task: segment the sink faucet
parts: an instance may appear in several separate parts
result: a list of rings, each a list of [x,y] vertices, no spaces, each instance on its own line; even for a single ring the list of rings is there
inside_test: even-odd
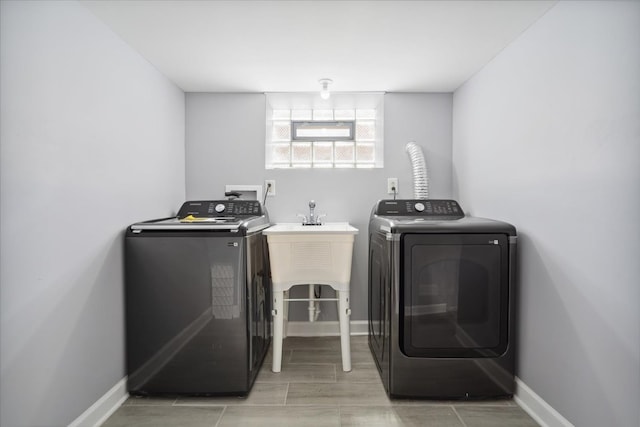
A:
[[[321,225],[321,218],[327,215],[316,215],[315,210],[316,204],[314,200],[309,201],[309,215],[308,217],[304,215],[300,214],[297,216],[302,217],[302,225]]]
[[[314,213],[315,207],[316,205],[314,200],[311,200],[309,203],[309,223],[313,225],[314,224],[316,224],[316,218]]]

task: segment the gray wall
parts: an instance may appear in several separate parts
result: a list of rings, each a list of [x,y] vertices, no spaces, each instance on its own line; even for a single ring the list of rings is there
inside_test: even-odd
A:
[[[640,2],[560,2],[454,95],[453,147],[455,191],[462,204],[475,215],[499,218],[515,223],[520,233],[520,307],[518,375],[526,384],[576,426],[638,426],[640,394],[640,222],[640,49]]]
[[[368,170],[344,169],[318,170],[264,170],[265,126],[265,97],[261,94],[222,94],[188,93],[186,99],[186,141],[187,199],[210,199],[223,198],[225,184],[264,184],[265,179],[276,179],[276,196],[267,199],[267,206],[272,222],[298,222],[296,214],[307,212],[309,199],[317,202],[317,213],[327,213],[326,221],[348,221],[360,230],[354,248],[351,289],[352,320],[365,320],[367,316],[367,230],[370,211],[377,200],[390,197],[386,193],[386,177],[399,177],[400,197],[408,198],[413,196],[411,165],[403,146],[412,139],[422,146],[430,169],[431,197],[451,197],[451,126],[452,94],[385,94],[385,106],[384,168]],[[306,320],[306,309],[303,303],[291,304],[291,320]],[[334,304],[323,303],[320,320],[337,320]]]
[[[0,2],[1,183],[0,332],[0,426],[64,426],[74,420],[125,376],[124,358],[122,234],[126,226],[135,221],[172,213],[184,198],[184,94],[76,2]]]

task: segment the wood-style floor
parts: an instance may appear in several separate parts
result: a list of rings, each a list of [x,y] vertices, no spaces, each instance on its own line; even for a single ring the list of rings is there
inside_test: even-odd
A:
[[[271,373],[271,353],[269,353],[249,395],[245,398],[231,397],[130,398],[102,425],[106,427],[144,426],[155,427],[206,427],[241,426],[282,427],[295,426],[332,427],[361,426],[371,427],[404,426],[481,427],[534,427],[539,425],[511,400],[501,400],[476,402],[408,400],[392,400],[386,395],[364,336],[351,337],[352,352],[352,372],[342,372],[339,337],[287,337],[284,342],[282,373]]]

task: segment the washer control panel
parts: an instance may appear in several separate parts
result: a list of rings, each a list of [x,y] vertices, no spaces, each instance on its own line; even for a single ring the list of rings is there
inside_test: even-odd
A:
[[[263,208],[260,202],[255,200],[215,200],[213,201],[189,201],[184,203],[180,209],[177,216],[179,218],[184,218],[190,215],[197,217],[238,217],[259,216],[263,215]]]
[[[466,215],[460,206],[455,200],[433,199],[426,199],[422,200],[416,199],[402,200],[382,200],[378,202],[374,213],[381,216],[400,216],[423,217],[435,219],[448,219],[452,220],[462,218]]]

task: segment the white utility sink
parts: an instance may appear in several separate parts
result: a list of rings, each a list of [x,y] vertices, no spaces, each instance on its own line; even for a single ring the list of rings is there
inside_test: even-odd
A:
[[[279,223],[263,231],[268,240],[273,285],[275,290],[288,290],[292,285],[303,284],[324,284],[332,286],[335,290],[348,290],[351,272],[351,264],[354,236],[358,233],[358,229],[345,222],[331,222],[320,225],[304,225],[297,223]]]
[[[351,267],[354,237],[359,231],[347,223],[339,222],[333,222],[320,225],[304,225],[297,223],[280,223],[264,230],[268,243],[271,268],[274,324],[273,339],[273,358],[272,371],[281,372],[282,344],[286,314],[285,303],[301,299],[288,299],[288,292],[291,287],[297,285],[310,285],[310,298],[302,300],[314,302],[313,285],[329,285],[338,293],[338,309],[343,368],[344,371],[351,371],[349,317],[350,313],[349,302]]]

